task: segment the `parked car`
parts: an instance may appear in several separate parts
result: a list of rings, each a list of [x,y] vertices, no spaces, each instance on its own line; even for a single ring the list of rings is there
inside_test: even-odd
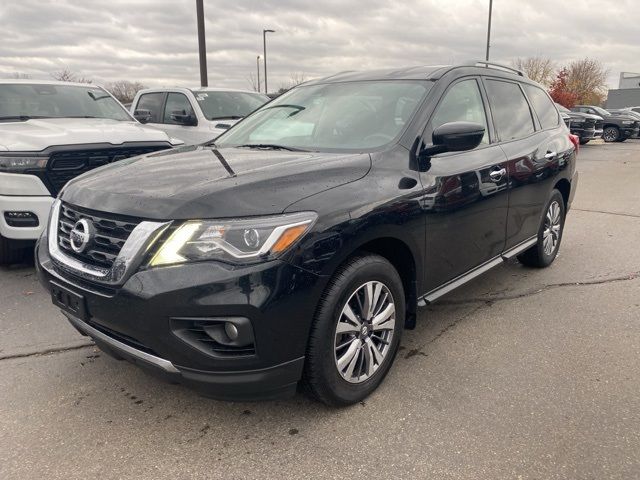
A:
[[[591,140],[601,138],[603,134],[604,120],[601,116],[578,112],[574,112],[561,105],[556,103],[556,106],[562,115],[568,115],[570,122],[569,127],[572,134],[576,135],[579,139],[580,145],[585,145]]]
[[[637,135],[640,128],[640,122],[638,122],[632,117],[626,114],[613,114],[606,110],[598,106],[582,105],[577,105],[570,109],[575,112],[579,112],[601,116],[604,120],[603,139],[607,142],[622,142],[631,137]]]
[[[633,110],[627,109],[609,109],[608,111],[613,114],[621,114],[628,115],[632,117],[637,121],[640,122],[640,112],[637,112]],[[639,138],[640,136],[640,131],[639,133],[633,136],[632,138]]]
[[[527,266],[546,267],[554,261],[560,246],[566,215],[577,188],[576,145],[545,90],[516,70],[482,62],[481,66],[423,67],[343,73],[301,85],[278,97],[208,144],[149,154],[70,182],[55,202],[48,229],[37,244],[38,277],[72,324],[108,353],[129,360],[168,379],[200,389],[204,394],[225,399],[273,398],[293,393],[300,382],[318,399],[334,406],[359,402],[379,386],[393,362],[403,330],[415,326],[416,310],[514,256]],[[101,238],[115,240],[106,257]],[[118,226],[118,237],[106,227],[107,221]]]
[[[139,91],[133,101],[130,111],[139,121],[164,131],[169,135],[180,139],[187,144],[199,144],[214,139],[241,119],[271,100],[266,95],[249,91],[201,87],[194,88],[146,89]]]
[[[0,265],[20,261],[27,247],[33,245],[45,226],[53,200],[69,180],[96,167],[133,156],[168,148],[174,144],[164,132],[140,125],[104,88],[93,85],[34,80],[0,80]]]

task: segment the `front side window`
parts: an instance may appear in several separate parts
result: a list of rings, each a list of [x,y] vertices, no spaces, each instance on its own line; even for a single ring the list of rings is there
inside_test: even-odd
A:
[[[538,118],[543,129],[555,127],[559,124],[558,114],[552,102],[544,91],[538,87],[530,85],[523,85],[525,91]]]
[[[178,113],[182,115],[190,115],[195,119],[195,115],[192,107],[187,97],[181,93],[168,93],[167,99],[164,111],[163,123],[168,124],[182,124],[170,118],[173,113]]]
[[[161,123],[162,113],[162,107],[164,100],[164,93],[161,92],[149,93],[141,95],[135,110],[146,110],[150,112],[150,123]]]
[[[207,91],[192,91],[205,117],[210,120],[243,118],[259,108],[270,100],[267,96],[259,93],[241,92]]]
[[[264,106],[217,139],[214,143],[220,147],[265,144],[316,151],[366,151],[378,148],[397,139],[431,87],[431,81],[388,80],[384,81],[360,81],[299,86]]]
[[[102,118],[123,121],[133,121],[127,112],[117,101],[101,88],[89,85],[85,86],[41,84],[0,84],[0,120],[18,117],[33,118]]]
[[[457,83],[450,88],[445,95],[438,106],[431,120],[431,130],[435,130],[438,127],[446,123],[463,121],[476,123],[482,125],[485,129],[485,133],[481,143],[488,144],[489,142],[485,109],[476,79],[469,79]]]
[[[528,102],[518,84],[510,82],[495,80],[487,80],[486,86],[494,122],[498,134],[501,141],[507,141],[528,136],[535,131],[533,120]]]

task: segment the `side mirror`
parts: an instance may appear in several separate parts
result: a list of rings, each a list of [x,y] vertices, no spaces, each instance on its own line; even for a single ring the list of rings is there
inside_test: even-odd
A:
[[[432,145],[424,148],[420,153],[420,157],[429,157],[436,154],[448,152],[452,152],[472,150],[478,146],[484,137],[485,129],[481,124],[460,121],[446,123],[438,127],[433,131],[432,138]]]
[[[178,111],[173,111],[171,114],[171,119],[176,122],[182,125],[187,126],[192,126],[197,125],[196,119],[192,114],[187,114],[185,110],[180,110]]]
[[[134,113],[134,118],[139,121],[139,122],[144,124],[149,122],[151,119],[151,114],[150,110],[142,109],[136,109]]]

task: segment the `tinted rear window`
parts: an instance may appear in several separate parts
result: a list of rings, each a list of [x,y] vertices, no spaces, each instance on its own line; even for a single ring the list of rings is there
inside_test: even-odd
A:
[[[529,106],[523,93],[518,84],[509,82],[494,80],[487,80],[486,84],[487,88],[487,92],[491,106],[494,123],[501,141],[506,141],[527,136],[535,132],[533,120]]]
[[[553,128],[558,125],[558,114],[554,106],[546,93],[538,87],[530,85],[523,85],[525,91],[531,103],[533,108],[537,115],[543,129]]]

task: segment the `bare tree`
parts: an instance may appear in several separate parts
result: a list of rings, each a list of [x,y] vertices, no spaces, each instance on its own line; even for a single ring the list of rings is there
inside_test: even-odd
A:
[[[290,87],[288,88],[291,88],[305,82],[307,80],[306,75],[302,72],[293,72],[291,73],[290,74],[290,79],[289,83]]]
[[[246,79],[252,90],[257,92],[259,86],[256,77],[253,72],[251,72],[247,75]]]
[[[571,62],[567,70],[567,87],[571,92],[575,94],[578,104],[600,104],[605,100],[607,88],[606,81],[609,72],[600,61],[593,59],[587,58]]]
[[[526,58],[517,58],[512,62],[514,67],[525,72],[529,78],[549,88],[554,79],[555,67],[551,59],[543,57],[528,57]]]
[[[110,92],[117,99],[124,104],[132,102],[137,92],[142,89],[147,88],[146,86],[139,82],[133,82],[126,80],[120,80],[118,81],[110,82],[105,85],[106,90]]]
[[[86,77],[80,76],[67,68],[50,74],[53,79],[60,81],[67,82],[88,83],[88,84],[92,83],[92,80]]]

